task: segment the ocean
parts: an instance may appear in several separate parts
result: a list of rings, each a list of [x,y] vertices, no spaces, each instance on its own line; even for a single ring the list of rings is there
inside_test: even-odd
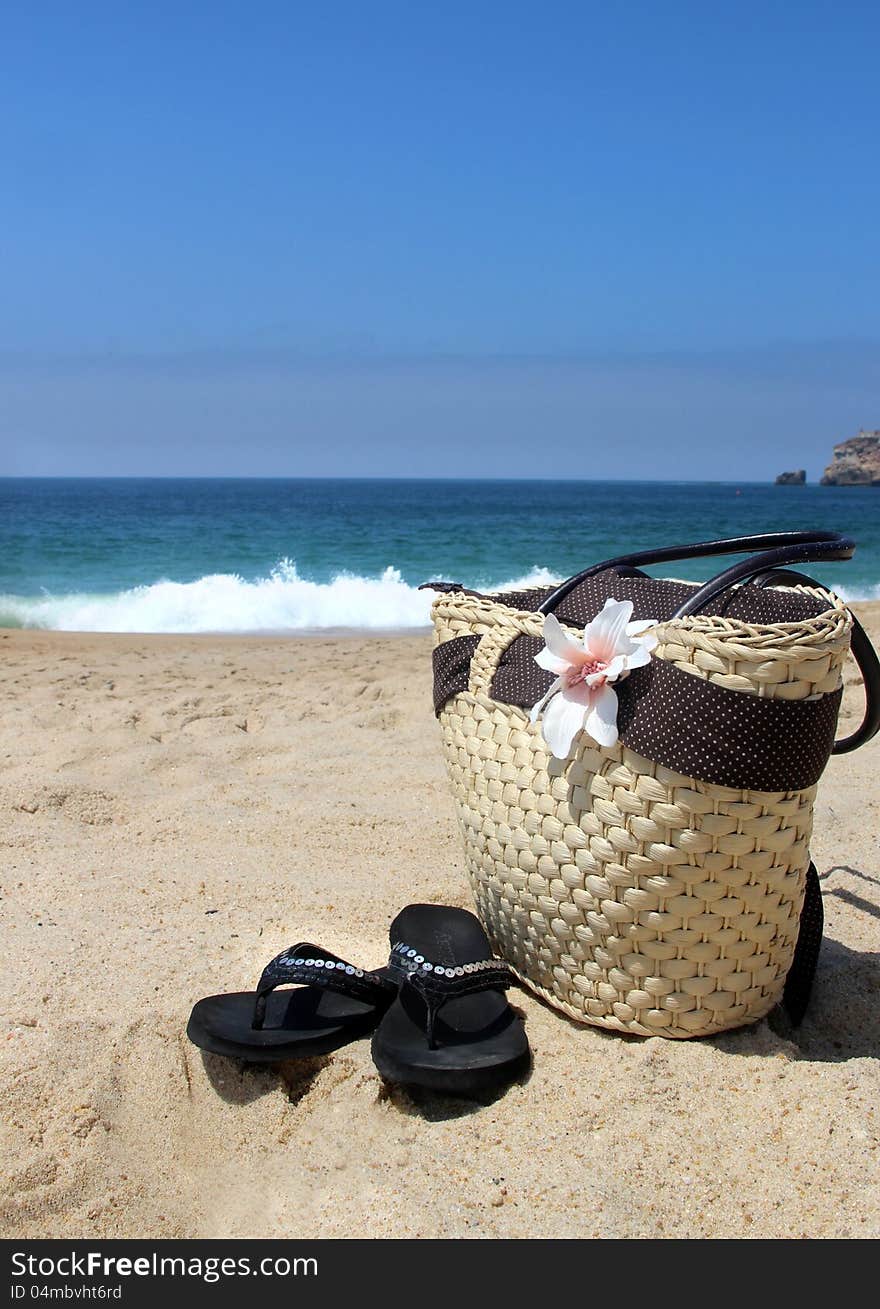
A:
[[[416,629],[428,624],[429,596],[417,589],[421,582],[446,578],[480,590],[547,583],[626,550],[782,529],[818,528],[845,531],[859,544],[853,561],[814,567],[813,574],[848,599],[880,598],[880,491],[870,488],[778,487],[766,484],[537,481],[155,479],[1,479],[0,484],[0,626],[114,632],[312,632],[331,628]],[[704,560],[653,571],[695,579],[710,576],[714,565]]]

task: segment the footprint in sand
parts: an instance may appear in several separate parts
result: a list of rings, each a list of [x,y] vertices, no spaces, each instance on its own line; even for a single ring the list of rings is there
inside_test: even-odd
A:
[[[89,826],[102,826],[127,821],[118,797],[102,791],[78,787],[64,789],[45,789],[33,796],[24,798],[16,807],[24,812],[33,814],[40,810],[63,812],[64,817],[73,819]]]

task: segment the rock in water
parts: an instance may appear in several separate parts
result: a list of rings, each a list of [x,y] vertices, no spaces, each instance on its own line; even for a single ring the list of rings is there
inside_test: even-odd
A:
[[[832,460],[821,479],[819,484],[830,486],[861,485],[880,486],[880,430],[869,431],[863,430],[858,435],[835,446]]]
[[[775,485],[804,485],[806,482],[806,472],[804,469],[784,472],[778,475],[775,480]]]

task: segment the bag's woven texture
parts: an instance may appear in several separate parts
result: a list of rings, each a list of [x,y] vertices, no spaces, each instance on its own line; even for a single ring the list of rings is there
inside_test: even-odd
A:
[[[555,761],[525,710],[493,700],[490,690],[501,655],[519,635],[542,636],[543,616],[457,591],[437,598],[432,609],[437,644],[465,636],[480,638],[471,658],[469,689],[454,694],[439,710],[444,747],[478,911],[495,948],[525,984],[574,1019],[647,1036],[697,1037],[750,1023],[765,1015],[780,1000],[796,943],[803,900],[816,787],[780,792],[745,790],[700,781],[643,758],[623,745],[600,749],[583,734],[571,759]],[[820,603],[821,612],[803,621],[753,624],[719,615],[697,615],[658,624],[656,657],[741,694],[802,701],[838,691],[852,623],[842,601],[821,589],[795,588]]]

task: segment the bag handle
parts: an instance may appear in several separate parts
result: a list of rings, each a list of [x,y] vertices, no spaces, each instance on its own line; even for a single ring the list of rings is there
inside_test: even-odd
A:
[[[772,533],[725,539],[682,546],[661,547],[620,556],[592,566],[562,583],[544,599],[537,612],[550,614],[572,590],[585,579],[611,568],[620,569],[680,560],[754,551],[762,553],[730,567],[700,587],[678,611],[675,618],[694,613],[726,589],[741,581],[770,569],[792,564],[849,559],[854,553],[855,541],[838,533],[823,531],[801,531]]]
[[[757,550],[761,552],[727,568],[697,589],[675,614],[676,618],[693,614],[734,585],[750,580],[760,585],[794,581],[813,586],[819,585],[801,573],[783,571],[783,566],[796,563],[841,561],[851,558],[856,547],[852,539],[837,533],[822,531],[801,531],[764,534],[634,552],[592,566],[562,583],[544,599],[536,612],[551,613],[573,589],[585,579],[611,568],[622,570],[658,563]],[[835,743],[832,754],[848,753],[870,740],[880,729],[880,661],[863,627],[850,611],[852,619],[851,651],[857,663],[864,682],[866,705],[863,721],[855,732]]]

